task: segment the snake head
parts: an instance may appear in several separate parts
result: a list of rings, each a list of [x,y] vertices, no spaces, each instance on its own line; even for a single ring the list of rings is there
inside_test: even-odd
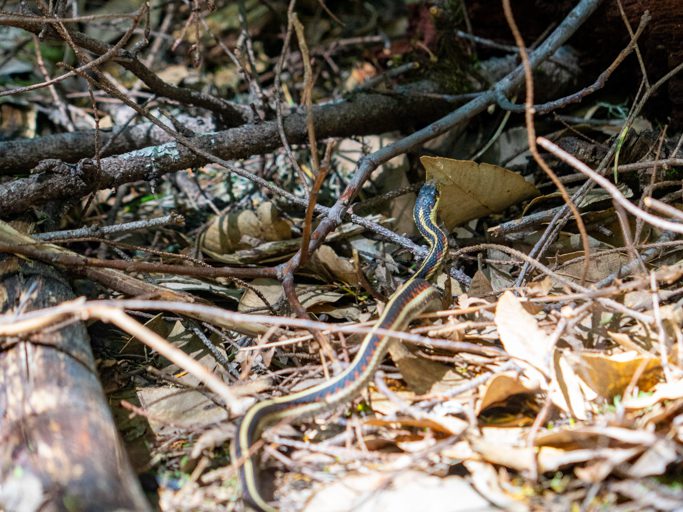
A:
[[[439,199],[440,195],[436,182],[432,180],[428,180],[421,188],[416,201],[415,214],[418,215],[418,212],[424,212],[429,216],[430,212],[434,211]]]

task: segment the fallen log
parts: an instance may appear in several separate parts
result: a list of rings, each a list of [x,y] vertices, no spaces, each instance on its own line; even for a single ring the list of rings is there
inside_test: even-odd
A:
[[[73,322],[16,338],[0,338],[0,510],[83,511],[133,510],[146,511],[150,509],[120,441],[108,404],[99,382],[87,332],[81,321]],[[45,265],[13,257],[3,257],[0,261],[0,313],[11,314],[52,306],[74,298],[71,289],[55,270]]]

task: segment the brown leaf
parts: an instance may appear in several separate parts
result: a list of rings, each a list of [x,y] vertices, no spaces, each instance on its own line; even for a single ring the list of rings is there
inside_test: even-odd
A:
[[[608,253],[606,254],[591,254],[586,279],[589,283],[597,282],[613,273],[630,259],[627,255],[619,253]],[[563,267],[561,271],[562,275],[570,278],[576,281],[580,281],[584,267],[584,260],[579,260]],[[563,254],[563,258],[570,259],[583,254],[578,252],[574,253]]]
[[[584,389],[586,386],[582,379],[577,375],[572,366],[564,355],[563,351],[555,350],[553,357],[554,367],[553,365],[554,377],[553,381],[557,384],[557,390],[551,393],[551,398],[554,404],[571,416],[577,419],[583,420],[587,419],[586,401],[595,397],[593,396],[587,397]]]
[[[363,422],[369,426],[378,426],[395,427],[398,425],[405,427],[424,429],[428,428],[435,431],[444,433],[448,435],[459,435],[467,428],[468,424],[463,420],[451,416],[435,417],[413,418],[404,416],[400,416],[387,420],[380,418],[371,418]]]
[[[484,297],[489,296],[493,293],[493,288],[491,283],[484,273],[479,270],[477,270],[474,275],[470,284],[470,287],[468,291],[468,295],[475,297]]]
[[[340,256],[330,247],[326,245],[321,245],[313,254],[309,263],[313,268],[321,273],[329,273],[332,277],[338,281],[352,285],[358,285],[358,278],[355,267],[348,258],[344,258]]]
[[[545,375],[549,375],[550,371],[548,366],[549,360],[549,353],[552,348],[549,336],[539,327],[535,317],[528,313],[519,300],[512,292],[508,291],[501,296],[498,302],[495,314],[495,321],[501,341],[506,351],[513,357],[526,362],[534,368],[541,371]]]
[[[227,413],[225,409],[218,406],[202,393],[196,390],[165,387],[145,387],[137,391],[138,398],[142,406],[149,414],[148,419],[150,426],[156,435],[167,434],[178,428],[199,428],[227,420]]]
[[[480,394],[481,398],[476,408],[477,415],[482,411],[493,405],[501,403],[513,395],[533,393],[539,389],[527,387],[528,382],[523,381],[518,373],[510,371],[494,375],[489,381],[480,387]]]
[[[469,160],[457,160],[439,157],[430,157],[424,156],[420,159],[427,172],[427,177],[439,183],[442,197],[439,208],[440,217],[449,230],[470,220],[494,213],[500,212],[512,205],[538,194],[536,187],[526,181],[519,174],[491,164],[474,162]]]
[[[587,427],[567,428],[561,430],[540,432],[536,438],[536,446],[550,446],[566,448],[592,448],[598,446],[606,446],[612,444],[625,444],[647,446],[653,445],[657,439],[656,434],[642,430],[634,430],[618,427],[601,427],[585,426]]]
[[[420,394],[424,394],[430,392],[435,385],[447,378],[448,375],[452,385],[452,381],[454,376],[449,367],[441,363],[418,357],[409,350],[400,342],[394,342],[390,344],[389,351],[393,361],[397,366],[403,378],[414,392]],[[462,381],[462,377],[455,375],[456,382]]]
[[[613,355],[608,355],[600,352],[592,353],[587,352],[577,355],[567,353],[575,371],[591,389],[604,398],[610,400],[617,395],[622,395],[631,382],[636,372],[642,372],[637,384],[640,390],[647,391],[655,385],[661,375],[661,365],[659,359],[653,356],[643,355],[636,352],[626,352]]]
[[[330,290],[329,287],[316,285],[299,285],[294,288],[298,298],[302,305],[307,309],[320,304],[325,304],[334,303],[341,299],[345,295]],[[261,278],[257,278],[250,283],[251,287],[259,291],[267,300],[272,305],[276,304],[283,295],[283,291],[281,283],[275,279]],[[238,308],[239,311],[248,311],[255,308],[261,308],[265,307],[262,299],[252,289],[246,289],[240,301]]]
[[[259,205],[256,210],[256,214],[260,222],[260,238],[265,241],[272,241],[287,240],[292,237],[292,231],[289,222],[281,218],[280,213],[274,203],[270,202],[264,202]]]
[[[200,244],[202,251],[217,259],[223,254],[230,254],[240,249],[250,248],[259,243],[286,240],[292,239],[291,227],[288,222],[280,218],[279,212],[273,203],[265,202],[260,205],[255,212],[251,210],[245,210],[216,217],[213,220],[202,234]]]

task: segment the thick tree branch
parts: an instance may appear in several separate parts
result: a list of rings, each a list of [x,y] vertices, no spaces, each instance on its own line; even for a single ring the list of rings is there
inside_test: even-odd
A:
[[[100,159],[101,173],[87,159],[56,174],[41,173],[0,186],[0,209],[6,214],[20,213],[45,201],[69,199],[82,196],[99,189],[113,187],[133,181],[153,179],[167,173],[205,164],[208,159],[174,141],[160,146],[149,147],[122,155]],[[361,93],[344,102],[314,108],[315,127],[319,138],[364,135],[411,128],[437,118],[448,107],[446,102],[433,98],[411,96],[407,99],[375,93]],[[210,153],[223,160],[234,160],[270,152],[280,147],[281,143],[275,120],[263,123],[245,125],[225,131],[195,137],[190,140],[198,150]],[[306,115],[297,113],[285,118],[285,132],[289,141],[294,144],[307,142]]]

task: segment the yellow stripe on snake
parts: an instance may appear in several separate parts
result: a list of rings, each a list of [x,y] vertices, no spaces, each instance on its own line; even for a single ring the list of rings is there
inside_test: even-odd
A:
[[[446,234],[437,226],[436,217],[439,195],[435,184],[428,182],[421,188],[414,210],[414,220],[421,234],[429,244],[430,251],[415,273],[393,294],[373,328],[365,337],[357,354],[352,362],[345,370],[326,382],[297,393],[258,402],[249,409],[238,424],[235,437],[232,444],[232,460],[243,464],[238,468],[244,503],[258,512],[277,512],[261,494],[257,484],[257,469],[253,447],[266,427],[280,422],[301,420],[348,403],[356,397],[368,383],[386,354],[391,336],[377,333],[379,329],[396,331],[404,329],[411,320],[439,299],[439,292],[426,281],[435,274],[444,259],[448,248]]]

